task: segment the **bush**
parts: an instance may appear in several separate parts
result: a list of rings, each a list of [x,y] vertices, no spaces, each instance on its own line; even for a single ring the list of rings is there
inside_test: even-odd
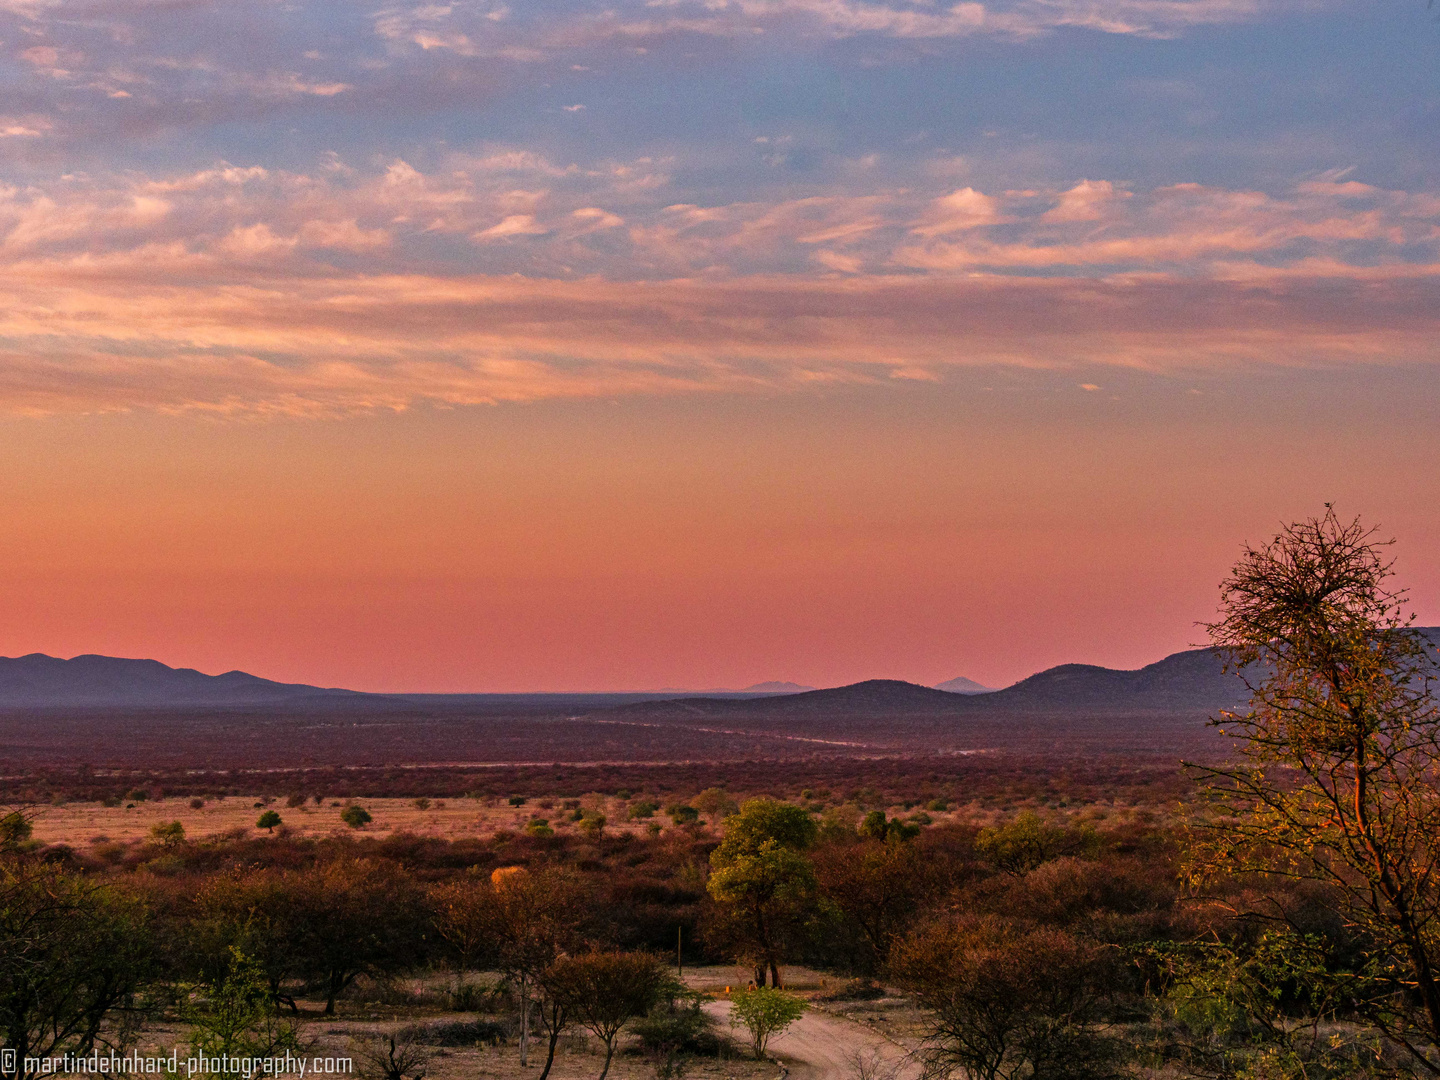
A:
[[[350,1043],[351,1052],[356,1061],[358,1074],[364,1080],[422,1080],[428,1068],[430,1054],[420,1046],[407,1040],[399,1033],[389,1035],[377,1034],[354,1037]]]
[[[206,804],[204,799],[199,797],[194,797],[189,800],[189,808],[196,810],[203,808]]]
[[[491,1020],[477,1019],[448,1021],[407,1026],[395,1032],[396,1039],[425,1045],[447,1047],[496,1046],[504,1042],[511,1033],[507,1025]]]
[[[176,847],[185,840],[185,831],[181,822],[177,821],[156,823],[150,830],[150,835],[153,841],[165,847]]]
[[[1099,1080],[1117,1075],[1121,1047],[1097,1026],[1102,992],[1115,981],[1099,949],[1056,930],[1023,931],[998,919],[959,919],[932,925],[899,945],[891,959],[891,972],[934,1017],[923,1058],[929,1075],[1064,1076],[1072,1080]]]
[[[256,824],[256,828],[263,828],[272,833],[274,828],[282,823],[281,816],[275,810],[265,810],[258,818]]]
[[[508,804],[513,807],[517,807],[524,806],[528,800],[525,796],[511,796],[508,800]]]
[[[642,1051],[650,1061],[657,1080],[674,1080],[682,1075],[684,1070],[684,1055],[710,1052],[717,1044],[713,1034],[713,1020],[702,1011],[702,1000],[698,994],[680,994],[630,1024],[630,1030],[640,1039]]]
[[[659,808],[657,804],[651,801],[646,800],[633,803],[628,809],[628,819],[635,820],[652,818]]]
[[[906,841],[918,836],[921,830],[921,824],[903,822],[900,818],[888,819],[883,810],[875,810],[867,813],[859,828],[860,834],[873,839]],[[926,816],[923,823],[928,824],[930,819]]]
[[[33,833],[33,825],[27,816],[18,810],[0,816],[0,849],[17,848],[29,841]]]
[[[781,1033],[807,1010],[807,1004],[802,1000],[775,988],[755,987],[740,991],[732,996],[731,1027],[743,1027],[749,1032],[756,1060],[763,1059],[769,1041],[773,1036]]]
[[[370,823],[373,819],[372,815],[363,807],[358,804],[350,804],[343,809],[340,816],[342,821],[353,829],[359,829]]]
[[[1093,852],[1098,844],[1093,828],[1086,826],[1071,829],[1045,823],[1035,813],[1027,811],[1018,815],[1010,822],[1000,827],[983,829],[976,840],[976,848],[979,854],[995,867],[1005,873],[1020,876],[1062,855],[1076,855]]]
[[[302,794],[293,794],[287,797],[286,804],[287,808],[295,809],[304,806],[307,800],[306,796]]]
[[[677,805],[669,808],[668,812],[674,824],[678,826],[698,822],[700,815],[699,810],[689,805]]]

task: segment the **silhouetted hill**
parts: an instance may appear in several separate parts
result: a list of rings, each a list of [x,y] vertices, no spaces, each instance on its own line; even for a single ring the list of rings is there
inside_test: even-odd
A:
[[[836,717],[866,715],[885,717],[952,715],[981,717],[1009,713],[1061,715],[1130,715],[1151,713],[1203,717],[1222,709],[1242,706],[1250,695],[1240,674],[1225,671],[1221,656],[1211,648],[1182,651],[1139,669],[1122,670],[1082,664],[1067,664],[1044,670],[1004,689],[987,693],[960,694],[895,680],[871,680],[837,688],[745,700],[706,698],[651,702],[621,707],[625,712],[696,717],[707,716],[777,720],[827,715]],[[1440,627],[1417,629],[1440,648]]]
[[[985,686],[966,677],[960,676],[935,685],[935,689],[943,690],[951,693],[970,694],[982,694],[994,692],[994,688]]]
[[[1180,652],[1136,670],[1120,670],[1085,664],[1066,664],[1042,671],[985,698],[985,704],[992,708],[1045,711],[1082,709],[1094,711],[1139,710],[1206,712],[1242,704],[1250,696],[1242,679],[1235,673],[1225,673],[1222,659],[1211,648]]]
[[[148,707],[277,703],[329,697],[351,699],[365,696],[351,691],[275,682],[236,670],[213,676],[191,669],[175,669],[154,660],[82,655],[67,660],[37,653],[15,658],[0,658],[0,708],[28,708],[110,706]]]

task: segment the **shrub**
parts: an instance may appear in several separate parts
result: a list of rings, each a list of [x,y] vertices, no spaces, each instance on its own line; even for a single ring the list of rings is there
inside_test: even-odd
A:
[[[668,813],[674,823],[678,826],[698,822],[700,814],[698,809],[689,805],[676,805],[669,808]]]
[[[1096,1026],[1102,991],[1111,981],[1099,950],[1055,929],[1024,931],[997,919],[961,919],[938,923],[910,937],[892,953],[890,972],[934,1016],[923,1057],[929,1075],[1025,1076],[1063,1075],[1071,1080],[1098,1080],[1117,1075],[1119,1045]]]
[[[353,829],[362,828],[373,820],[372,815],[363,807],[358,804],[350,804],[343,809],[340,816],[342,821]]]
[[[286,804],[287,808],[295,809],[304,806],[307,801],[307,797],[302,794],[293,794],[287,797]]]
[[[150,835],[153,841],[165,847],[176,847],[185,840],[185,831],[181,822],[177,821],[156,823],[150,830]]]
[[[19,847],[29,841],[33,832],[33,827],[28,817],[20,811],[13,811],[0,817],[0,849]]]
[[[651,801],[645,800],[633,803],[628,809],[628,819],[633,820],[647,819],[652,817],[659,808],[657,804]]]
[[[599,1080],[604,1080],[611,1062],[620,1031],[626,1024],[651,1011],[672,986],[671,977],[654,957],[640,953],[597,953],[559,957],[543,974],[542,982],[551,998],[578,1022],[589,1029],[605,1045],[606,1053]]]
[[[425,811],[431,808],[431,800],[426,797],[419,797],[413,800],[412,804],[417,810]]]
[[[422,1080],[428,1068],[430,1053],[398,1032],[394,1035],[374,1034],[356,1037],[351,1040],[350,1047],[362,1080]]]
[[[203,808],[206,804],[204,799],[199,797],[195,797],[189,800],[189,808],[196,810]]]
[[[445,1021],[426,1024],[416,1024],[402,1028],[395,1033],[397,1039],[419,1044],[446,1047],[466,1047],[484,1045],[499,1045],[511,1034],[507,1025],[491,1020],[477,1019]]]
[[[517,807],[524,806],[528,800],[525,796],[511,796],[508,800],[508,804],[513,807]]]
[[[731,1027],[743,1027],[749,1032],[756,1060],[763,1059],[769,1041],[773,1036],[781,1033],[807,1010],[807,1005],[804,1001],[780,990],[768,987],[753,987],[738,992],[732,996]]]
[[[921,832],[921,824],[928,824],[930,819],[926,816],[922,823],[904,822],[898,818],[888,819],[883,811],[875,810],[867,813],[859,828],[861,835],[875,839],[904,841],[912,839]]]
[[[274,828],[282,823],[281,816],[275,810],[265,810],[258,818],[256,824],[256,828],[263,828],[272,833]]]
[[[681,993],[630,1024],[630,1031],[640,1039],[642,1051],[650,1062],[657,1080],[674,1080],[682,1075],[684,1070],[683,1055],[709,1052],[714,1044],[713,1021],[702,1009],[702,998],[697,994]]]
[[[976,848],[979,854],[999,870],[1013,876],[1021,876],[1050,861],[1064,855],[1093,854],[1098,846],[1098,838],[1089,824],[1071,828],[1045,823],[1033,812],[1026,811],[1016,816],[1012,821],[1000,827],[983,829],[977,837]]]

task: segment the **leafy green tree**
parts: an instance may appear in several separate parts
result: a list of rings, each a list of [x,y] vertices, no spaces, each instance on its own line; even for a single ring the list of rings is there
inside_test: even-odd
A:
[[[1303,883],[1339,913],[1362,956],[1342,977],[1356,1012],[1416,1066],[1436,1075],[1434,1047],[1440,1044],[1440,788],[1440,703],[1434,697],[1435,649],[1409,625],[1404,591],[1391,589],[1392,569],[1384,547],[1358,520],[1343,524],[1328,505],[1324,515],[1286,526],[1270,542],[1247,549],[1222,585],[1220,620],[1208,627],[1214,642],[1252,691],[1248,710],[1224,713],[1214,722],[1239,745],[1239,765],[1200,769],[1208,784],[1213,824],[1201,830],[1205,842],[1192,848],[1194,879],[1238,878],[1252,882]],[[1284,903],[1254,914],[1294,922]]]
[[[153,841],[167,848],[173,848],[183,844],[185,837],[185,830],[182,823],[178,821],[156,823],[150,830],[150,835]]]
[[[665,997],[646,1015],[631,1022],[630,1031],[640,1038],[642,1050],[650,1060],[657,1080],[675,1080],[683,1074],[686,1054],[699,1047],[712,1030],[713,1020],[703,1011],[704,995],[684,989],[677,981],[673,981]]]
[[[593,840],[599,840],[603,834],[607,821],[606,815],[594,809],[587,809],[582,812],[578,825],[581,831],[589,838]]]
[[[755,1059],[763,1059],[770,1039],[781,1033],[804,1014],[807,1007],[804,1001],[778,989],[758,986],[737,991],[731,998],[731,1027],[744,1027],[749,1032]]]
[[[815,879],[812,864],[803,852],[814,842],[818,827],[809,813],[797,806],[767,799],[746,800],[738,813],[727,819],[725,837],[711,856],[711,873],[706,887],[711,897],[725,910],[713,928],[728,939],[733,952],[755,964],[757,986],[765,985],[767,969],[773,986],[781,986],[780,967],[787,929],[799,921],[814,898]]]
[[[137,1032],[140,996],[155,974],[155,960],[146,913],[138,903],[111,888],[97,886],[53,866],[13,855],[0,856],[0,1044],[16,1053],[19,1080],[30,1080],[24,1060],[70,1054],[85,1056],[95,1050],[125,1050]]]
[[[195,1052],[209,1056],[267,1057],[286,1050],[299,1051],[300,1045],[295,1024],[279,1019],[264,968],[237,948],[232,947],[226,971],[217,981],[202,985],[182,1012],[192,1026],[190,1041]]]
[[[673,823],[678,826],[691,824],[699,821],[700,811],[692,805],[672,805],[667,811]]]
[[[888,819],[883,810],[875,810],[866,814],[859,827],[859,834],[870,839],[904,841],[914,839],[921,831],[920,825],[906,822],[898,818]]]
[[[739,810],[739,804],[722,788],[712,787],[704,790],[691,801],[698,812],[710,819],[712,825],[716,825]]]
[[[1195,1076],[1344,1080],[1389,1073],[1375,1039],[1352,1022],[1352,1005],[1345,982],[1334,977],[1338,966],[1330,944],[1318,935],[1297,935],[1282,926],[1236,940],[1154,944],[1144,950],[1165,989],[1162,1002],[1177,1034],[1168,1038],[1164,1056]]]
[[[0,815],[0,852],[16,850],[28,842],[33,834],[33,825],[28,815],[19,809]]]
[[[667,970],[653,957],[643,953],[596,952],[557,958],[543,975],[547,993],[562,1004],[576,1021],[590,1030],[606,1046],[605,1058],[597,1080],[604,1080],[612,1061],[618,1036],[627,1023],[650,1012],[666,993],[673,981]]]
[[[341,810],[341,820],[352,829],[359,829],[370,823],[374,819],[368,810],[358,804],[350,804]]]
[[[1092,828],[1070,829],[1047,823],[1032,811],[1024,811],[1003,825],[982,829],[976,840],[976,851],[996,869],[1013,876],[1021,876],[1054,859],[1066,855],[1078,855],[1094,847],[1096,838]]]
[[[754,851],[767,841],[773,841],[780,846],[795,851],[801,851],[810,847],[816,839],[818,827],[812,815],[802,807],[776,800],[758,798],[749,800],[742,804],[738,813],[726,819],[726,835],[720,847],[728,851]]]
[[[236,949],[263,969],[272,1000],[299,1011],[293,998],[282,991],[285,980],[303,973],[299,962],[302,919],[297,915],[299,891],[294,886],[294,878],[274,870],[237,868],[208,877],[193,895],[192,906],[183,923],[183,946],[189,970],[203,982],[214,984],[224,979]]]
[[[281,815],[274,810],[265,810],[259,817],[256,823],[256,828],[263,828],[272,833],[274,828],[282,823]]]

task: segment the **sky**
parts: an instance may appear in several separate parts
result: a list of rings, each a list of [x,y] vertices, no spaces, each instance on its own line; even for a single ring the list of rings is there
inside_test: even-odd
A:
[[[1396,570],[1420,623],[1440,624],[1440,18],[1424,1],[1246,0],[546,0],[407,5],[330,0],[0,0],[0,653],[145,655],[179,666],[381,691],[501,691],[737,687],[777,678],[825,687],[872,677],[1007,683],[1058,662],[1134,667],[1203,641],[1223,576],[1243,548],[1332,503],[1395,538]]]

